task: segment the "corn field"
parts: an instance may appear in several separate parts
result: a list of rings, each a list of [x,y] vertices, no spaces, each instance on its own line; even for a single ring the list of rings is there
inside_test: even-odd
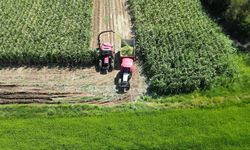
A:
[[[91,28],[92,0],[15,0],[0,0],[0,64],[48,64],[52,63],[61,64],[71,64],[88,63],[92,61],[90,48]]]
[[[132,13],[136,31],[137,44],[139,55],[142,60],[144,70],[147,76],[150,80],[150,86],[151,90],[159,94],[170,94],[186,92],[190,92],[199,89],[206,89],[217,84],[226,78],[231,78],[234,74],[234,67],[230,60],[235,51],[229,38],[224,35],[221,30],[207,15],[204,11],[199,0],[130,0],[129,2]]]

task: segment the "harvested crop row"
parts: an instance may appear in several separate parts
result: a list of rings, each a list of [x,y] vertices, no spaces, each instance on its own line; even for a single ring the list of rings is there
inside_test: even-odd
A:
[[[229,61],[232,55],[235,51],[230,40],[225,36],[223,34],[221,30],[204,12],[199,0],[145,0],[129,0],[130,8],[134,17],[133,19],[135,24],[138,48],[140,52],[140,56],[143,62],[144,70],[147,76],[150,80],[150,84],[151,90],[156,92],[159,94],[169,94],[186,92],[190,92],[197,89],[206,89],[217,83],[218,79],[221,79],[225,77],[232,77],[234,73],[234,70]],[[220,85],[223,82],[219,81]]]
[[[45,0],[0,0],[0,7],[0,62],[2,64],[47,64],[49,63],[66,64],[90,63],[92,60],[90,48],[91,28],[92,0],[57,1]]]

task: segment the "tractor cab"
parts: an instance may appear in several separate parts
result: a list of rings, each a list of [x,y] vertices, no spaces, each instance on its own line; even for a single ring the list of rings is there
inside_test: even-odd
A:
[[[119,84],[120,88],[127,89],[129,89],[130,85],[130,83],[129,82],[132,77],[133,68],[133,64],[134,60],[131,58],[123,58],[122,60],[120,72],[120,77],[121,75],[119,82]]]
[[[113,52],[114,54],[114,51],[113,46],[109,43],[102,43],[100,46],[100,50],[103,56],[104,55],[112,55]]]
[[[133,69],[133,65],[134,61],[132,58],[123,58],[122,61],[121,67],[121,71],[125,70],[132,73]]]

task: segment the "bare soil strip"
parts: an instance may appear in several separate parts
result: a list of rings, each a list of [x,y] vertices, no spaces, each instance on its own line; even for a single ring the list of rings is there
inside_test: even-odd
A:
[[[23,104],[32,103],[46,103],[50,104],[65,103],[85,103],[103,105],[118,105],[132,101],[143,95],[147,87],[143,78],[140,74],[140,68],[136,65],[133,77],[131,81],[132,86],[129,92],[124,94],[118,94],[114,80],[119,70],[114,71],[105,75],[101,75],[100,73],[96,72],[95,67],[87,68],[50,68],[46,67],[40,68],[28,68],[24,67],[14,68],[4,68],[0,69],[0,104],[6,104],[19,103]],[[120,48],[120,39],[131,38],[131,25],[130,18],[127,7],[124,0],[93,0],[93,33],[91,43],[92,49],[97,48],[97,36],[99,32],[112,29],[117,33],[116,35],[110,34],[102,36],[103,42],[109,42],[115,45],[116,53]]]

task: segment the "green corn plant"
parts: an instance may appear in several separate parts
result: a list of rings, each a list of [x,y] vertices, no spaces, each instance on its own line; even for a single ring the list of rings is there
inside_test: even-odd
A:
[[[0,0],[0,42],[0,64],[46,64],[50,63],[61,64],[90,64],[93,60],[90,48],[91,28],[92,0],[57,1],[45,0],[40,1],[34,0]]]
[[[227,76],[229,81],[235,69],[230,61],[230,58],[235,52],[232,42],[225,36],[221,30],[205,13],[199,0],[147,0],[146,2],[142,0],[129,0],[130,8],[131,9],[136,30],[137,45],[139,49],[140,58],[143,64],[144,71],[149,80],[150,90],[159,94],[171,94],[189,92],[199,89],[206,89],[213,86],[218,78]]]

